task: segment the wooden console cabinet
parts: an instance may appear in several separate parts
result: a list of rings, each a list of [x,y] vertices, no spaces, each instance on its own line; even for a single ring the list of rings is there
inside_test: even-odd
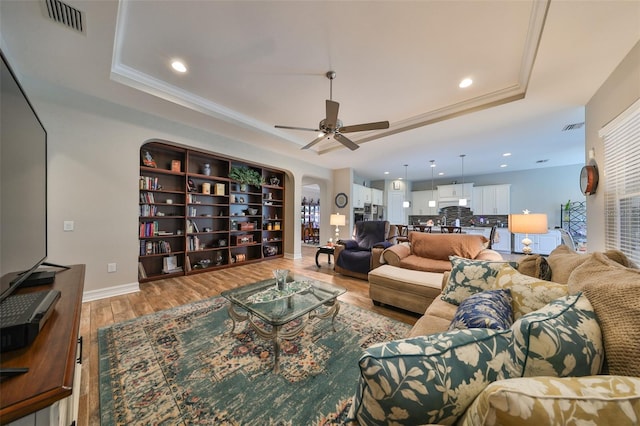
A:
[[[284,172],[212,154],[159,142],[150,142],[142,145],[140,154],[139,273],[140,282],[218,269],[272,257],[283,257],[285,195]],[[244,167],[256,171],[265,182],[260,187],[250,186],[246,187],[228,177],[232,167]]]
[[[16,290],[17,294],[52,289],[59,290],[61,294],[52,314],[32,344],[22,349],[1,353],[1,364],[2,368],[17,367],[28,367],[29,372],[0,381],[0,424],[8,424],[15,421],[21,425],[51,424],[70,425],[76,422],[79,393],[80,367],[82,352],[82,339],[78,337],[81,312],[85,270],[85,265],[73,265],[70,270],[58,270],[53,284]]]

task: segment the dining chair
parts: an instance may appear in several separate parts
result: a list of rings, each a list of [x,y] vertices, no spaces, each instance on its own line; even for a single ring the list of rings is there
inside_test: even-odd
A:
[[[462,233],[462,228],[457,226],[441,226],[441,232],[444,233]]]

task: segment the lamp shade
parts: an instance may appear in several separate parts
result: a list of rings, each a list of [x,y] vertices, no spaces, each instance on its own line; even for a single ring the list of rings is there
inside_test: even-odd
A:
[[[510,214],[508,218],[508,229],[513,233],[536,234],[546,234],[548,231],[547,218],[547,214]]]
[[[346,217],[345,215],[335,214],[331,214],[330,217],[330,225],[335,226],[344,226],[346,223]]]

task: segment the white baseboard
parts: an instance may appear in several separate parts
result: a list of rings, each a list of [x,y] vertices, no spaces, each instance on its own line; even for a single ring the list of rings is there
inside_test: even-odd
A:
[[[294,254],[296,253],[289,253],[285,252],[284,254],[284,258],[287,259],[294,260],[303,258],[301,253]]]
[[[117,296],[140,291],[139,284],[138,282],[134,282],[136,283],[125,284],[114,287],[111,287],[103,289],[87,291],[83,292],[83,303],[97,300],[110,297]]]

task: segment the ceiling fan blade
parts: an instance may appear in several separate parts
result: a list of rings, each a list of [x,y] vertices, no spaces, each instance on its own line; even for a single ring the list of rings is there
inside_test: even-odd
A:
[[[334,135],[334,139],[341,143],[348,148],[353,151],[359,148],[359,145],[352,141],[350,139],[343,135],[339,133],[335,133]]]
[[[327,137],[327,135],[326,134],[322,134],[324,135],[318,137],[308,144],[301,148],[302,150],[310,148],[321,141]]]
[[[326,115],[325,126],[330,129],[335,130],[338,122],[338,117],[339,103],[331,100],[326,100]]]
[[[278,125],[273,126],[276,128],[282,129],[299,130],[309,131],[320,132],[320,129],[304,128],[300,127],[284,126]]]
[[[339,129],[341,133],[357,132],[362,131],[370,130],[389,129],[389,121],[382,121],[380,122],[375,122],[355,125],[345,126]]]

